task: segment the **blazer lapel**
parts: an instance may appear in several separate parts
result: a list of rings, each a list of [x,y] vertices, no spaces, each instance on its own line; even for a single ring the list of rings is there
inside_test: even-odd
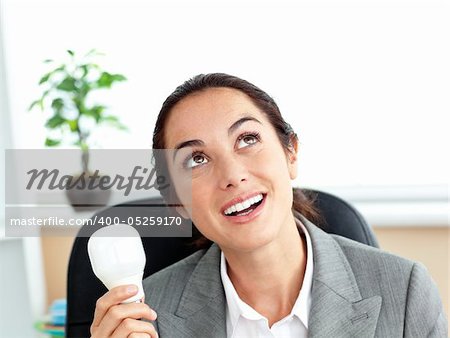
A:
[[[374,337],[380,309],[381,307],[381,296],[375,296],[357,301],[353,302],[341,297],[326,285],[315,279],[313,285],[312,300],[309,324],[308,329],[309,333],[309,337]]]
[[[295,213],[296,217],[301,220],[308,230],[312,241],[314,264],[312,292],[312,299],[308,327],[308,336],[313,338],[324,337],[374,337],[382,301],[381,296],[375,296],[363,299],[361,295],[349,263],[341,249],[334,239],[310,222],[300,214]],[[226,337],[226,301],[220,275],[220,249],[214,243],[198,263],[187,283],[177,310],[174,314],[162,312],[158,313],[158,329],[162,336],[169,337]]]
[[[296,212],[296,217],[300,219],[307,229],[311,237],[314,257],[314,264],[311,306],[308,327],[308,337],[374,337],[382,301],[381,296],[375,296],[363,299],[361,295],[348,260],[335,240],[301,215]]]
[[[175,314],[165,313],[159,313],[158,328],[162,336],[169,337],[226,337],[226,302],[220,275],[220,250],[216,244],[213,244],[198,263],[187,283],[179,304],[178,308]]]

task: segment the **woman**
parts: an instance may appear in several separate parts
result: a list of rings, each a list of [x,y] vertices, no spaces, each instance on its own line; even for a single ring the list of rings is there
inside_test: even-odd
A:
[[[192,337],[445,337],[447,333],[446,320],[436,287],[422,265],[395,256],[341,237],[326,234],[309,221],[318,219],[311,204],[298,192],[292,193],[291,180],[297,176],[297,136],[283,119],[275,102],[263,91],[244,80],[224,74],[198,75],[179,87],[165,100],[156,124],[153,148],[174,150],[172,155],[155,159],[158,172],[169,170],[174,191],[162,191],[166,198],[176,196],[182,206],[177,209],[183,217],[190,218],[203,236],[215,244],[151,276],[144,281],[146,303],[118,305],[137,291],[131,286],[117,287],[99,299],[91,329],[92,337],[158,337]]]

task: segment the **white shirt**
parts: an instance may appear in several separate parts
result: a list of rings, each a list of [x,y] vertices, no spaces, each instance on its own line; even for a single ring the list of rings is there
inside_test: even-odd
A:
[[[220,265],[221,277],[225,292],[227,304],[226,314],[227,338],[254,338],[307,337],[308,331],[308,321],[311,302],[311,293],[313,269],[313,254],[311,240],[309,234],[304,226],[300,221],[295,220],[305,235],[307,246],[307,259],[305,272],[301,290],[290,314],[274,324],[269,329],[268,320],[247,304],[241,300],[228,276],[226,262],[223,252],[221,254],[221,261]]]

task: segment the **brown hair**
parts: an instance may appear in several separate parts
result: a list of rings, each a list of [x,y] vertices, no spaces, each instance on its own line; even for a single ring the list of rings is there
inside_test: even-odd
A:
[[[163,104],[157,119],[153,136],[153,149],[165,149],[164,139],[165,123],[173,107],[184,98],[192,94],[206,90],[210,88],[220,88],[222,87],[235,89],[245,93],[260,110],[265,113],[274,128],[281,143],[284,149],[288,151],[292,151],[293,140],[298,141],[298,137],[289,124],[284,120],[278,107],[274,100],[265,92],[256,86],[243,79],[223,73],[213,73],[209,74],[202,74],[195,76],[176,88],[174,92],[168,96]],[[314,206],[314,196],[306,196],[299,188],[293,188],[293,203],[292,208],[297,211],[311,221],[320,223],[322,218]],[[157,176],[161,175],[168,172],[165,158],[157,151],[154,156],[155,166]],[[196,237],[195,244],[200,248],[208,245],[212,242],[202,236],[197,229],[193,229]],[[176,199],[176,195],[173,189],[165,189],[160,191],[162,195],[167,201]]]

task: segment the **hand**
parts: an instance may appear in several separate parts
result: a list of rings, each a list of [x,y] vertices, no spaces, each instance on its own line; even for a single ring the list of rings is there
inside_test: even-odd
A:
[[[136,303],[122,304],[120,303],[137,293],[138,289],[135,285],[126,285],[113,288],[96,301],[96,305],[93,322],[90,328],[91,338],[156,338],[159,336],[151,323],[139,320],[142,318],[154,321],[157,316],[155,311],[150,308],[146,303]]]

